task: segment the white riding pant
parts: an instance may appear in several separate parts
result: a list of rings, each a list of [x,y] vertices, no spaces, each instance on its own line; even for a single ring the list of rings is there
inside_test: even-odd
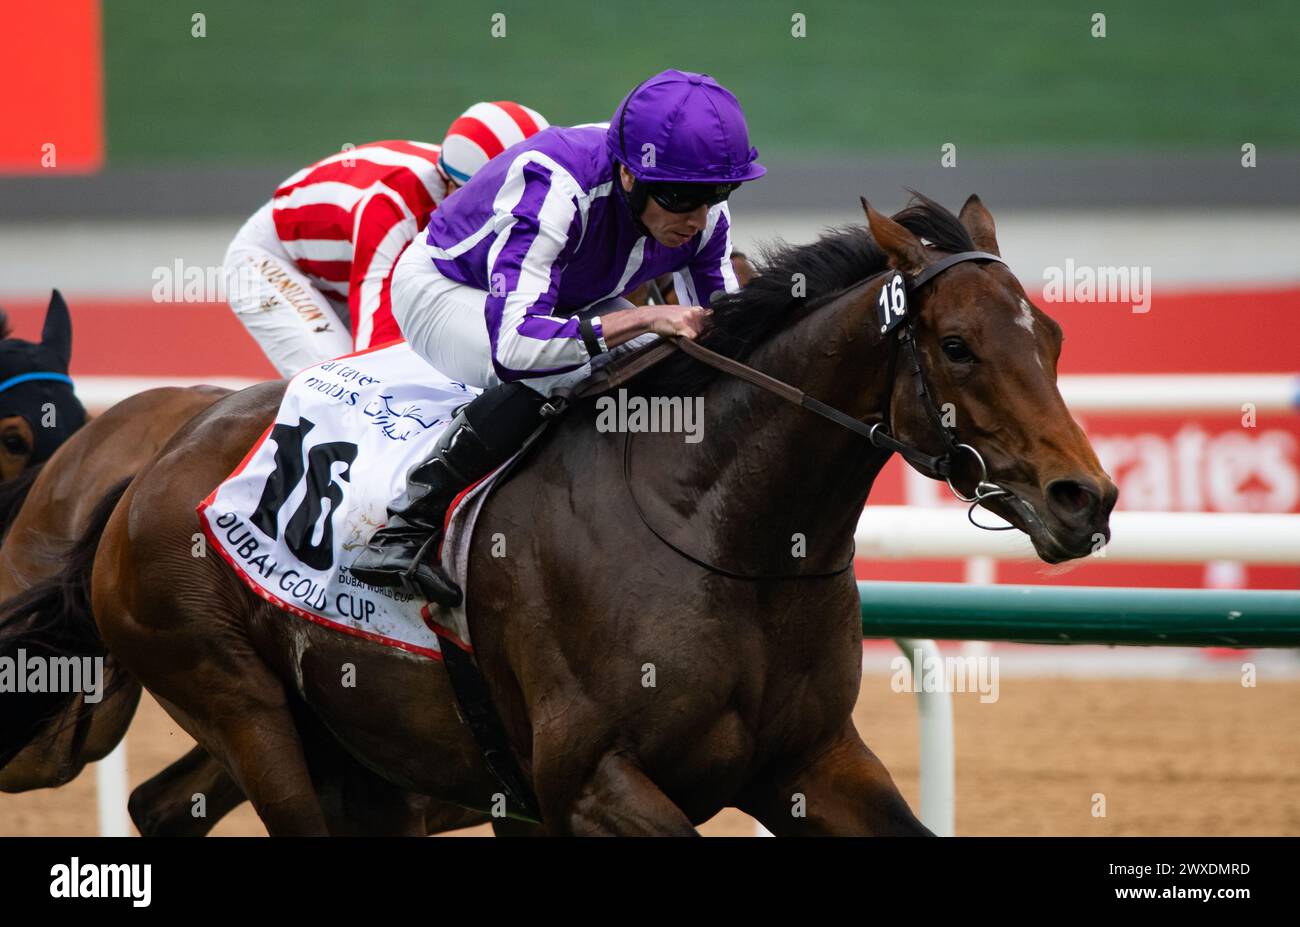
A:
[[[424,248],[417,245],[407,248],[395,267],[391,291],[393,313],[402,334],[417,354],[446,376],[474,387],[485,389],[503,383],[494,369],[485,313],[486,291],[448,279],[439,273]],[[580,383],[612,358],[656,339],[654,334],[646,334],[625,343],[570,372],[524,379],[523,383],[545,396]],[[581,315],[603,315],[633,305],[620,297],[612,297],[583,310]]]
[[[353,339],[349,330],[347,304],[323,295],[297,268],[279,240],[272,216],[272,205],[269,201],[244,224],[233,240],[225,256],[224,269],[228,300],[236,316],[283,377],[291,376],[306,367],[353,352]]]

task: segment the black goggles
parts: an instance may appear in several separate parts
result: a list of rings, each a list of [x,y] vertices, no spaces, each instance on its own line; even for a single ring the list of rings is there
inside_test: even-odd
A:
[[[713,206],[725,201],[733,191],[739,187],[740,183],[725,183],[719,184],[697,183],[650,182],[644,184],[648,195],[665,210],[674,213],[685,213],[693,211],[701,206]]]

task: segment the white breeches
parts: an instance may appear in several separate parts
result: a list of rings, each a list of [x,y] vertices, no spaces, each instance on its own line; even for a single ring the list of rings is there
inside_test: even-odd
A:
[[[278,239],[269,201],[251,217],[237,233],[226,254],[224,268],[228,299],[237,317],[283,377],[291,376],[306,367],[353,352],[353,342],[347,323],[347,304],[330,299],[314,287],[310,280],[298,270]]]
[[[448,279],[437,271],[424,248],[413,246],[405,251],[395,269],[392,285],[393,313],[403,335],[416,353],[445,375],[473,387],[484,389],[502,383],[492,364],[492,354],[485,313],[486,291]],[[593,361],[567,373],[525,379],[521,381],[543,395],[549,396],[558,389],[570,387],[590,376],[592,369],[608,362],[610,358],[655,339],[655,335],[643,335],[596,357]],[[602,315],[633,305],[620,297],[613,297],[584,310],[583,315]]]

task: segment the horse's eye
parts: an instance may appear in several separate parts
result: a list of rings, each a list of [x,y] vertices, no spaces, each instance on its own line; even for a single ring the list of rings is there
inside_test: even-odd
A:
[[[967,364],[975,362],[976,358],[962,339],[957,337],[950,337],[941,340],[941,347],[947,357],[954,362]]]

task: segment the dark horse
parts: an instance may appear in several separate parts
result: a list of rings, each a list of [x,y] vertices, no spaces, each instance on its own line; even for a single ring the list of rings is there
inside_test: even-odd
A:
[[[12,337],[7,316],[0,310],[0,537],[5,532],[39,468],[61,444],[85,423],[85,411],[75,394],[68,372],[72,345],[72,330],[70,314],[62,295],[55,289],[47,308],[40,342],[30,342]]]
[[[49,458],[86,423],[86,415],[68,373],[72,349],[72,325],[69,310],[60,292],[54,290],[47,308],[39,343],[13,338],[7,317],[0,310],[0,536],[8,542],[13,526]],[[9,783],[28,778],[35,768],[46,767],[50,750],[38,749],[3,773],[16,753],[15,748],[28,742],[38,732],[33,713],[53,709],[67,699],[42,695],[5,693],[5,711],[0,713],[0,789],[8,790]],[[22,537],[4,548],[17,554],[18,560],[0,556],[0,600],[6,600],[27,585],[63,568],[58,555],[64,550],[53,538],[76,538],[81,526],[64,533],[20,532]],[[75,629],[66,623],[47,640],[26,621],[7,621],[0,613],[0,655],[12,657],[19,648],[35,654],[78,650]],[[86,487],[74,484],[67,495],[75,500]],[[28,781],[55,784],[49,777],[38,774]],[[33,575],[27,566],[36,561],[42,562]]]
[[[535,445],[530,458],[486,504],[472,554],[468,593],[472,639],[495,703],[550,833],[685,833],[726,805],[740,806],[777,834],[925,833],[850,722],[860,678],[860,630],[850,558],[856,520],[888,453],[854,433],[682,357],[651,370],[639,387],[646,395],[699,394],[705,409],[705,441],[687,445],[674,434],[616,435],[597,430],[594,403],[579,403]],[[411,792],[484,813],[496,808],[498,788],[455,708],[447,679],[420,659],[281,615],[249,592],[217,556],[193,556],[197,502],[231,471],[275,415],[283,385],[265,384],[217,401],[180,429],[120,495],[111,493],[81,540],[97,547],[90,583],[94,615],[109,650],[220,763],[276,835],[377,829],[419,833]],[[912,294],[917,352],[934,396],[951,404],[957,438],[983,455],[990,480],[1007,491],[983,503],[1029,534],[1040,556],[1053,562],[1089,554],[1106,528],[1116,492],[1054,386],[1061,333],[1001,263],[967,262],[946,270]],[[859,228],[776,253],[747,289],[718,302],[705,344],[797,387],[862,423],[883,422],[897,439],[933,455],[945,450],[894,337],[882,337],[873,312],[888,266],[913,279],[951,252],[997,251],[992,218],[974,197],[957,218],[923,197],[892,220],[869,210],[870,235]],[[351,757],[359,801],[326,801],[312,779],[321,750]],[[508,557],[491,556],[495,534],[506,538]],[[355,668],[356,687],[339,684],[345,663]],[[975,477],[963,471],[954,482],[970,494]]]

